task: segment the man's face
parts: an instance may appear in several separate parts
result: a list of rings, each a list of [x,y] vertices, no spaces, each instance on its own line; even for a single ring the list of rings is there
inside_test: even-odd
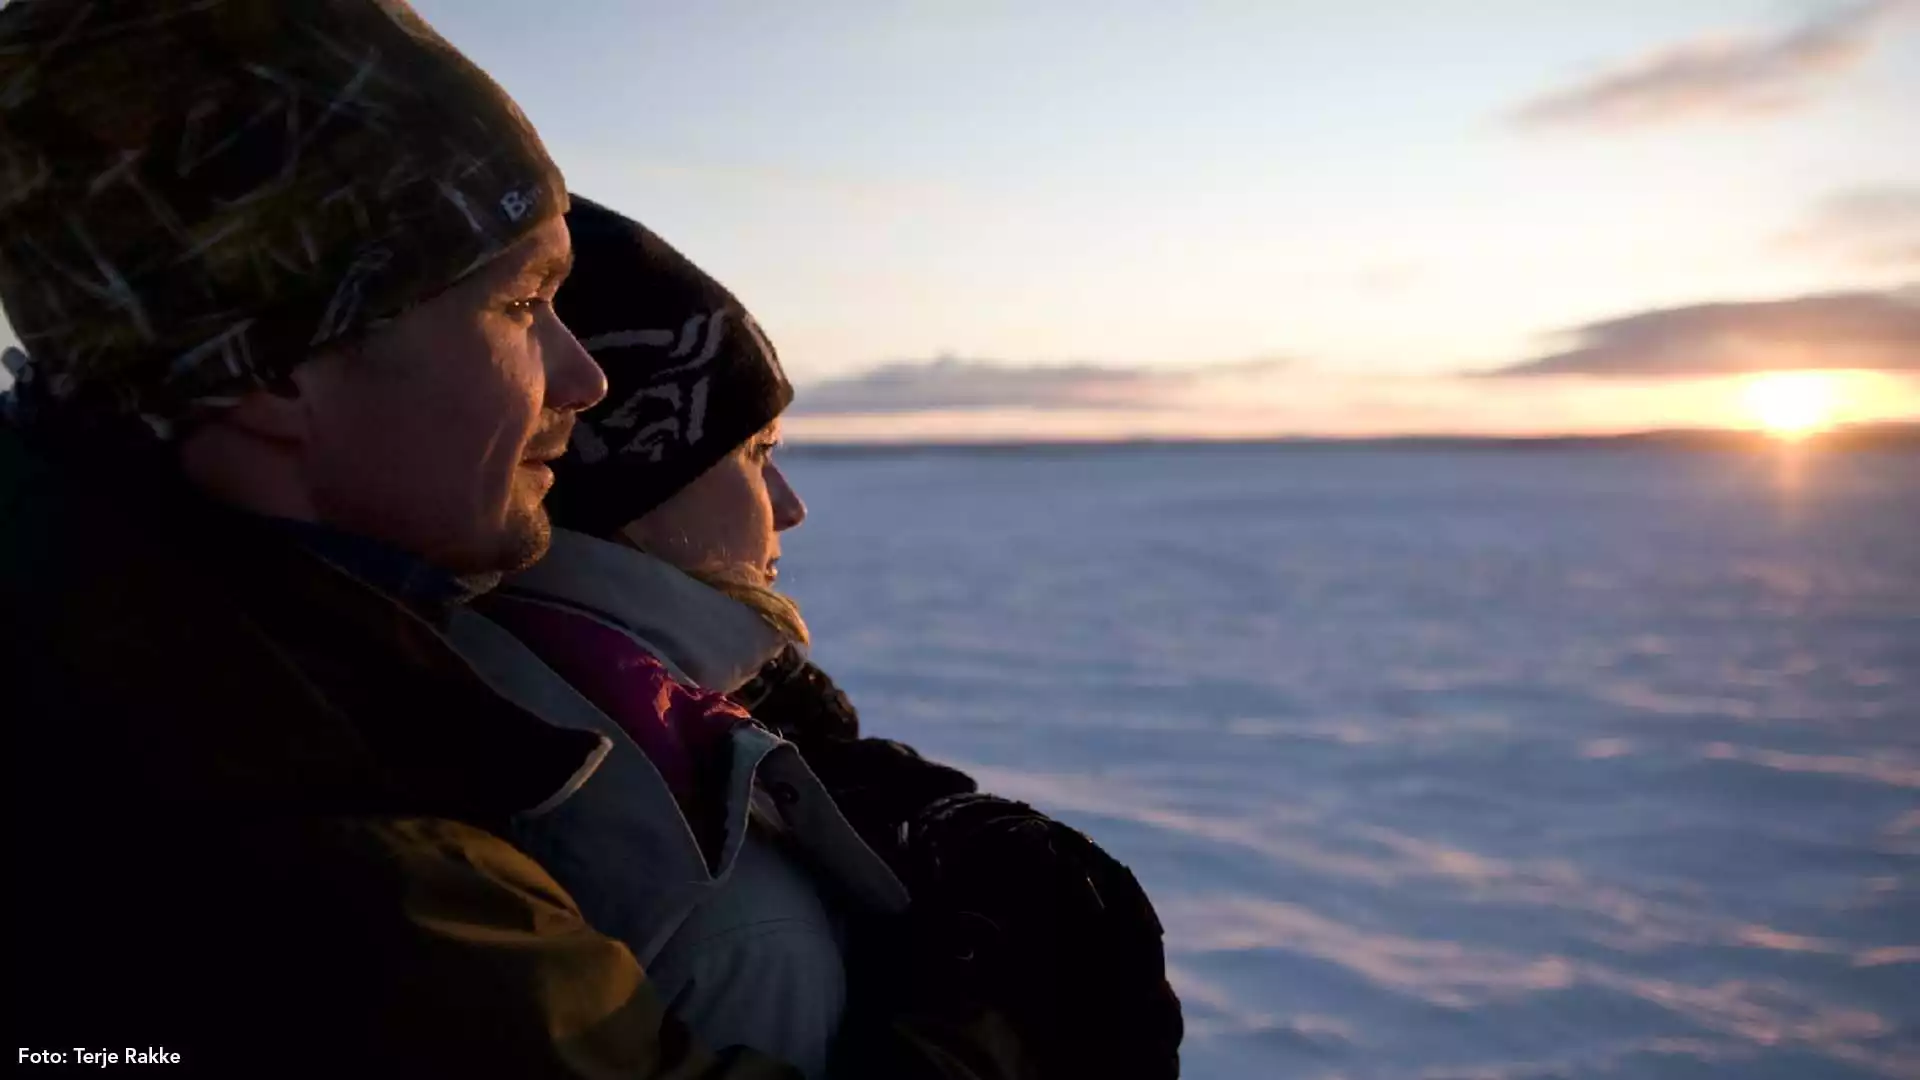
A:
[[[301,462],[315,514],[326,524],[394,545],[457,574],[509,573],[535,563],[548,547],[551,530],[542,502],[553,480],[546,463],[565,451],[576,413],[597,403],[607,390],[603,373],[552,311],[550,301],[571,264],[571,245],[563,219],[555,217],[474,275],[377,331],[354,348],[316,358],[294,372],[309,418]]]

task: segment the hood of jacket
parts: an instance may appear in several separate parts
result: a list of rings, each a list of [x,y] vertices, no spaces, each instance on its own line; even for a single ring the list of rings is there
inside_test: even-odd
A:
[[[658,558],[634,548],[570,530],[555,529],[549,553],[538,565],[505,581],[504,592],[578,608],[621,626],[689,681],[704,688],[730,694],[751,679],[789,643],[753,610]]]

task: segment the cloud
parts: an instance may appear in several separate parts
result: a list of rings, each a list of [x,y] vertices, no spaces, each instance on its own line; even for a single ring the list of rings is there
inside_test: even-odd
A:
[[[1920,9],[1920,0],[1870,0],[1826,12],[1796,27],[1773,35],[1716,36],[1669,46],[1614,67],[1581,82],[1545,93],[1520,107],[1513,118],[1525,128],[1627,128],[1705,116],[1744,116],[1784,112],[1805,105],[1825,83],[1856,66],[1872,49],[1878,36],[1903,15]]]
[[[1423,373],[1300,367],[1256,375],[1214,371],[1174,386],[1152,406],[923,408],[853,413],[789,412],[782,430],[795,442],[974,442],[1060,440],[1269,438],[1274,436],[1529,435],[1604,434],[1646,429],[1753,426],[1744,377],[1571,379],[1491,379],[1456,373]],[[1833,374],[1836,423],[1910,420],[1920,414],[1920,374],[1847,371]],[[805,406],[811,391],[802,386],[797,404]]]
[[[891,363],[859,375],[828,380],[805,388],[795,399],[795,414],[852,416],[916,412],[1013,408],[1037,410],[1116,409],[1156,409],[1176,406],[1188,390],[1205,381],[1240,375],[1259,375],[1283,369],[1287,361],[1270,359],[1178,369],[1093,364],[1047,365],[1014,365],[978,360],[945,357],[931,361]]]
[[[1905,363],[1866,363],[1858,347],[1831,364],[1802,347],[1789,363],[1701,363],[1688,350],[1723,334],[1770,332],[1783,339],[1798,331],[1830,348],[1852,326],[1860,337],[1920,342],[1920,288],[1904,301],[1898,293],[1873,294],[1850,316],[1848,297],[1713,306],[1648,313],[1581,329],[1581,349],[1500,372],[1408,371],[1322,366],[1271,359],[1178,368],[1116,364],[1022,365],[953,358],[887,365],[862,374],[801,385],[782,429],[796,444],[1269,438],[1278,436],[1531,435],[1601,434],[1650,429],[1753,426],[1744,373],[1764,367],[1879,367],[1888,370],[1840,371],[1832,377],[1836,422],[1863,423],[1920,417],[1920,365],[1909,347]],[[1561,371],[1628,376],[1602,379],[1486,378]],[[1905,325],[1886,316],[1907,304]],[[1807,332],[1821,317],[1831,324],[1819,333]]]
[[[1819,204],[1805,224],[1780,239],[1789,248],[1837,253],[1864,266],[1897,268],[1920,267],[1920,186],[1860,186],[1833,193]]]
[[[1649,377],[1728,375],[1771,370],[1844,369],[1920,373],[1920,286],[1893,291],[1834,293],[1767,301],[1718,303],[1655,310],[1589,324],[1573,331],[1574,347],[1491,372],[1503,376],[1576,375]]]

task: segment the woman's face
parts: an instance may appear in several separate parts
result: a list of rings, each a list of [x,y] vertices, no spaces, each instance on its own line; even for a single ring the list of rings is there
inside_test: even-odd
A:
[[[780,440],[777,419],[659,506],[620,531],[626,540],[681,569],[718,571],[770,588],[777,579],[780,548],[779,533],[802,523],[807,510],[771,457]]]

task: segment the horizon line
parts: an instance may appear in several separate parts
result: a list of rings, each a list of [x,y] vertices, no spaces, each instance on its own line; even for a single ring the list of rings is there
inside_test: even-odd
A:
[[[843,438],[791,435],[783,439],[789,452],[903,450],[1009,450],[1246,447],[1510,447],[1514,448],[1660,444],[1707,448],[1765,446],[1796,447],[1838,444],[1849,446],[1920,448],[1920,417],[1849,424],[1795,438],[1783,438],[1760,428],[1712,427],[1653,428],[1619,432],[1575,432],[1536,434],[1410,433],[1387,435],[1326,435],[1280,434],[1256,436],[1156,435],[1143,436],[924,438]]]

